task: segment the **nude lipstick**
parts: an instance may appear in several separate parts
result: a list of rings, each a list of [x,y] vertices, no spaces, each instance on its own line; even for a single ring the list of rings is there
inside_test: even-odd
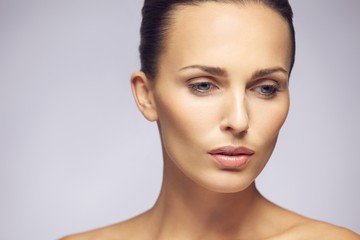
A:
[[[245,147],[224,146],[224,147],[217,148],[212,150],[208,152],[212,157],[215,162],[222,168],[227,169],[239,169],[245,167],[250,160],[251,160],[251,156],[256,153],[254,151]]]

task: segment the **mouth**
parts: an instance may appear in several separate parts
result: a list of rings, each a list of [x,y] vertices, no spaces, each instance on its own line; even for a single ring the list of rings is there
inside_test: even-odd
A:
[[[225,146],[226,147],[222,147],[215,149],[214,149],[208,152],[212,157],[215,162],[220,168],[227,169],[238,169],[243,168],[250,162],[251,158],[251,156],[255,154],[255,151],[252,150],[245,147],[241,147]]]

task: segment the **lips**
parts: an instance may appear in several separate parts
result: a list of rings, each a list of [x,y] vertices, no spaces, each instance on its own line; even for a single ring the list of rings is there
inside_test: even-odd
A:
[[[226,147],[222,147],[215,149],[214,149],[208,152],[212,157],[215,162],[219,167],[227,169],[233,169],[233,168],[237,169],[245,167],[251,159],[251,156],[256,153],[252,150],[245,147],[241,147],[225,146]]]

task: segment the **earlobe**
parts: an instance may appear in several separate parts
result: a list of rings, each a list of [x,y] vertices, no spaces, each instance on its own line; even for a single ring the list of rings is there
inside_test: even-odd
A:
[[[134,73],[133,73],[131,77],[131,86],[133,95],[136,103],[139,109],[145,118],[150,121],[157,121],[158,117],[156,106],[153,94],[152,83],[150,79],[148,79],[144,72],[139,71]]]

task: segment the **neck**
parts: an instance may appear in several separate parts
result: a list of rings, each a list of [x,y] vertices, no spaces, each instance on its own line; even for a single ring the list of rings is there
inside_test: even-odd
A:
[[[157,235],[159,240],[161,235],[165,240],[167,236],[183,236],[183,239],[197,239],[205,237],[208,239],[234,239],[240,235],[245,236],[247,231],[251,228],[251,236],[254,237],[254,226],[251,226],[252,220],[258,217],[265,202],[256,188],[254,183],[244,190],[236,193],[217,193],[204,188],[187,177],[174,165],[165,161],[163,185],[157,202],[149,213],[151,217],[151,221],[158,226],[156,229],[160,229]],[[173,168],[177,170],[170,172],[169,168]]]

